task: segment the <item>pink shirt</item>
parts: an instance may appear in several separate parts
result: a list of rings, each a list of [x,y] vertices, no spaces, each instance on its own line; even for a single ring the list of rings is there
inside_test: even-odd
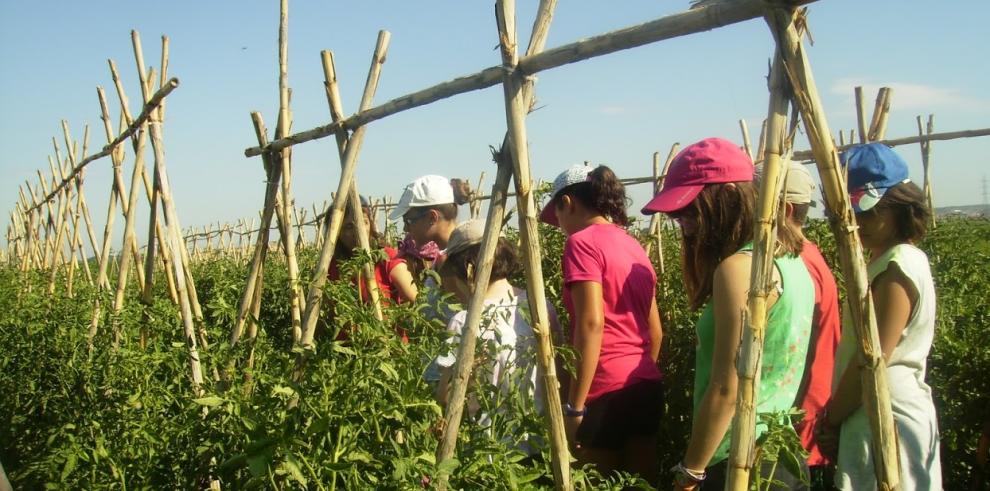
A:
[[[564,306],[570,314],[572,337],[575,324],[574,307],[568,287],[574,282],[593,281],[601,284],[604,304],[604,326],[600,356],[586,401],[587,404],[604,394],[627,387],[644,380],[658,380],[662,378],[660,370],[650,357],[649,314],[655,293],[656,275],[649,259],[639,242],[630,236],[621,228],[613,224],[596,224],[570,235],[565,243],[562,264],[565,288],[563,294]]]
[[[823,465],[831,463],[821,452],[814,438],[814,420],[823,409],[830,397],[833,371],[837,347],[841,336],[840,318],[838,307],[838,293],[835,279],[816,245],[806,241],[800,256],[808,270],[815,288],[815,303],[803,387],[805,393],[797,395],[800,406],[805,412],[804,419],[796,426],[804,448],[809,452],[808,465]]]

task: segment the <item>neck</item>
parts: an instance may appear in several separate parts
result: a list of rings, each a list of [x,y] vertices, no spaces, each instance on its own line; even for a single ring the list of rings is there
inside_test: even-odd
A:
[[[512,285],[507,281],[509,280],[503,278],[490,283],[486,292],[485,297],[487,299],[491,299],[500,298],[513,289]]]
[[[577,217],[576,221],[575,232],[582,230],[592,225],[605,224],[612,223],[602,215],[595,213],[587,213]]]
[[[446,248],[450,236],[456,225],[454,221],[443,221],[436,224],[437,229],[437,233],[432,239],[440,249]]]

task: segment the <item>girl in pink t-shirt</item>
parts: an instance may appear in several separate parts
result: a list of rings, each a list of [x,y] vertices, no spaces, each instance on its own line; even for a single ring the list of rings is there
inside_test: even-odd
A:
[[[541,221],[560,227],[567,236],[562,262],[564,280],[563,299],[571,320],[571,340],[576,353],[576,373],[568,388],[564,413],[568,437],[579,463],[592,463],[602,473],[620,470],[635,473],[652,483],[657,476],[656,436],[663,409],[662,376],[657,364],[662,334],[655,294],[656,276],[649,258],[637,240],[626,233],[625,193],[623,185],[608,167],[577,165],[560,174],[555,181],[551,199],[541,213]]]

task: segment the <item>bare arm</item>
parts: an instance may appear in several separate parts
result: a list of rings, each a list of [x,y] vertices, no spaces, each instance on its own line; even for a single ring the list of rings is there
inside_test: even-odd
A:
[[[887,270],[876,277],[871,286],[871,292],[873,296],[879,339],[885,362],[888,361],[910,319],[910,315],[917,300],[917,293],[909,280],[895,263],[891,263]],[[838,386],[829,405],[828,424],[838,425],[862,404],[862,389],[860,373],[861,356],[857,353],[843,372]]]
[[[597,367],[600,354],[604,324],[603,296],[601,284],[593,281],[582,281],[569,284],[572,300],[575,307],[574,318],[574,345],[577,357],[576,364],[576,376],[571,384],[567,401],[575,408],[583,408]]]
[[[700,470],[706,468],[726,433],[734,415],[738,381],[735,366],[736,354],[740,343],[743,319],[743,312],[746,307],[751,265],[751,256],[736,253],[722,262],[715,272],[713,286],[713,299],[715,323],[715,334],[711,377],[692,425],[691,437],[682,464],[689,469]]]
[[[409,269],[407,264],[403,262],[396,265],[389,273],[391,283],[394,289],[397,290],[402,300],[411,302],[416,300],[418,290],[414,279]]]
[[[656,300],[654,297],[649,314],[650,353],[650,355],[655,364],[658,361],[661,350],[663,336],[663,332],[657,304]]]

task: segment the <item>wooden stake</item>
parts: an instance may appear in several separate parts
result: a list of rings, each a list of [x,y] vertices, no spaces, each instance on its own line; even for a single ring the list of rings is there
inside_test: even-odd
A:
[[[868,136],[866,122],[865,110],[863,94],[863,88],[860,86],[856,86],[854,90],[856,107],[857,121],[860,139],[860,143],[867,143]]]
[[[770,99],[768,111],[764,167],[756,211],[756,229],[754,235],[750,286],[737,367],[738,379],[737,400],[731,431],[731,442],[726,490],[745,491],[749,489],[749,478],[755,460],[756,414],[760,385],[764,336],[768,313],[767,301],[773,288],[773,262],[777,239],[777,214],[786,171],[786,157],[782,155],[786,128],[790,88],[785,77],[783,64],[778,47],[769,76]]]
[[[342,171],[330,215],[329,225],[326,229],[321,250],[306,299],[306,309],[302,324],[302,334],[299,344],[302,348],[298,357],[295,377],[301,377],[306,358],[314,349],[313,337],[319,315],[324,286],[327,280],[327,272],[344,218],[344,210],[353,180],[357,164],[357,159],[363,140],[366,127],[356,127],[348,142],[343,160]],[[362,110],[370,106],[378,85],[378,81],[391,35],[386,31],[380,31],[373,59],[360,105]]]
[[[343,107],[336,75],[332,52],[325,50],[320,52],[324,72],[326,93],[332,121],[336,122],[344,119]],[[358,234],[360,248],[370,253],[371,249],[369,233],[363,223],[364,219],[357,183],[355,178],[347,197],[352,214],[352,222]],[[365,264],[362,269],[361,280],[365,283],[376,320],[382,321],[384,317],[381,308],[380,294],[374,271],[374,264]],[[336,138],[339,159],[343,165],[349,138],[345,134],[337,133]]]
[[[856,230],[855,219],[839,168],[839,158],[833,143],[807,57],[793,24],[794,11],[771,7],[768,11],[767,19],[783,60],[817,163],[827,206],[833,219],[833,231],[836,235],[852,318],[860,344],[862,360],[863,407],[868,417],[873,438],[872,455],[879,489],[884,491],[899,489],[899,469],[897,443],[892,414],[884,360],[878,336],[872,298],[861,245]]]
[[[740,119],[739,124],[741,131],[743,140],[744,148],[745,153],[746,153],[752,161],[754,157],[751,146],[749,133],[745,119]],[[659,155],[657,152],[655,155],[655,167],[657,167],[659,163]],[[656,214],[652,215],[656,217]]]
[[[155,179],[160,185],[161,200],[169,243],[172,251],[181,251],[185,248],[181,237],[181,230],[171,193],[165,162],[160,115],[157,111],[153,111],[148,123],[148,128],[154,155],[154,165]],[[186,271],[182,261],[172,261],[175,272],[176,284],[184,327],[184,335],[189,353],[190,366],[194,395],[201,396],[203,392],[201,385],[203,380],[198,351],[193,314],[188,295]],[[150,88],[146,79],[139,36],[137,32],[132,30],[131,33],[134,52],[143,94],[146,101],[150,100]]]
[[[572,489],[569,464],[570,460],[565,432],[549,324],[543,279],[535,200],[532,188],[525,122],[525,116],[531,110],[533,101],[533,81],[524,77],[518,70],[519,61],[516,42],[515,5],[513,0],[496,1],[496,16],[502,60],[505,68],[503,83],[508,131],[505,140],[509,144],[503,146],[503,155],[511,155],[516,193],[520,235],[523,247],[523,259],[533,331],[537,336],[537,359],[541,374],[546,401],[545,413],[550,425],[551,464],[557,489]],[[467,314],[475,321],[466,325],[462,335],[450,395],[451,401],[445,415],[445,430],[437,456],[437,462],[441,464],[453,456],[468,382],[473,364],[474,344],[481,315],[482,293],[487,288],[487,281],[482,288],[475,288],[474,309]],[[556,1],[541,2],[529,48],[531,54],[542,50]],[[495,224],[489,223],[484,234],[488,240],[488,256],[483,256],[483,263],[491,260],[497,238]],[[440,475],[438,488],[445,489],[446,475]]]
[[[926,199],[926,202],[931,214],[931,226],[933,230],[937,227],[934,201],[932,185],[931,168],[933,164],[933,153],[930,139],[920,143],[924,173],[924,179],[923,188]],[[934,114],[929,114],[927,121],[927,129],[923,128],[922,119],[920,115],[916,118],[919,132],[919,136],[931,135],[933,132],[933,122]]]

